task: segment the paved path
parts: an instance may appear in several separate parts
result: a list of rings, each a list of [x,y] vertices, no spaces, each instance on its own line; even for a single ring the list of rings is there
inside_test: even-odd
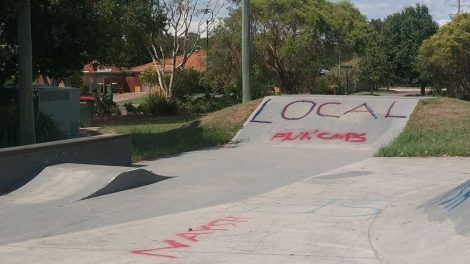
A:
[[[28,240],[0,246],[0,254],[4,263],[208,263],[358,263],[362,264],[397,263],[468,263],[470,239],[466,234],[470,229],[456,229],[461,220],[449,218],[442,222],[432,220],[433,214],[429,210],[441,210],[449,212],[441,206],[428,204],[437,197],[465,181],[470,170],[469,159],[389,159],[374,158],[305,179],[299,182],[236,202],[156,217],[151,217],[119,224],[89,229],[79,232]]]

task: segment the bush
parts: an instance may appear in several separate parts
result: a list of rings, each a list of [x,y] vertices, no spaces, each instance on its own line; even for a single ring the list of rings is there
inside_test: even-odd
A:
[[[178,110],[178,106],[177,105],[174,101],[170,100],[168,100],[165,96],[155,93],[149,93],[149,94],[145,101],[142,105],[143,109],[146,114],[159,116],[172,115],[176,114]]]
[[[201,80],[202,74],[199,72],[192,69],[184,69],[178,71],[175,77],[173,88],[173,96],[177,98],[181,98],[182,97],[199,93],[205,93],[205,87],[201,84]]]
[[[207,113],[214,112],[227,107],[240,103],[241,101],[237,95],[226,95],[219,98],[213,98],[212,100],[210,96],[198,97],[188,97],[181,99],[177,101],[179,107],[181,111],[188,113]]]
[[[137,114],[138,112],[138,110],[132,103],[128,102],[129,103],[125,103],[123,106],[126,110],[127,114]]]
[[[94,111],[95,109],[95,115],[100,116],[109,116],[113,114],[120,114],[120,111],[118,106],[112,99],[112,97],[107,94],[102,93],[100,94],[95,94],[94,97],[96,98]]]

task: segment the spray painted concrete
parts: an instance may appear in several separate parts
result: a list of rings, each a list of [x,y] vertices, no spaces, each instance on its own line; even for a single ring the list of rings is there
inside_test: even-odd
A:
[[[177,157],[139,164],[146,170],[173,178],[154,184],[84,200],[57,199],[39,204],[11,203],[11,196],[0,197],[0,258],[2,263],[264,263],[468,263],[470,242],[462,221],[469,221],[465,209],[468,204],[465,193],[470,163],[468,159],[387,159],[371,158],[379,145],[392,139],[404,127],[418,99],[355,97],[292,97],[272,97],[264,101],[235,139],[241,143],[218,149],[192,152]],[[450,212],[438,202],[444,197],[451,197],[458,201],[458,211]]]
[[[439,221],[434,220],[425,207],[438,196],[458,186],[469,178],[470,164],[469,159],[401,159],[373,158],[311,177],[290,185],[236,202],[163,216],[146,218],[134,221],[55,236],[0,245],[1,263],[214,263],[324,263],[361,264],[398,263],[450,263],[467,264],[470,257],[470,237],[460,232],[450,216]],[[460,206],[468,206],[469,200],[465,200]]]
[[[267,97],[245,123],[244,127],[235,138],[235,142],[246,142],[252,144],[272,144],[302,146],[310,145],[310,146],[326,148],[375,149],[389,142],[400,133],[416,106],[419,100],[414,98],[380,97],[318,96],[287,97]]]

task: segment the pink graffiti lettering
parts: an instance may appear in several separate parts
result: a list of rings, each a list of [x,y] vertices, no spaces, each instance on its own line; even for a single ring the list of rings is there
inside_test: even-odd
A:
[[[367,141],[367,137],[366,133],[349,132],[345,133],[341,133],[321,132],[318,130],[314,130],[312,131],[305,131],[296,133],[294,132],[281,132],[274,134],[271,139],[272,141],[278,139],[282,141],[282,142],[287,141],[310,141],[316,138],[322,140],[326,140],[330,141],[333,140],[339,140],[352,143],[363,143]]]
[[[178,242],[174,240],[164,240],[166,241],[162,241],[170,246],[159,248],[157,248],[145,250],[140,250],[132,251],[129,253],[140,255],[151,256],[169,258],[173,259],[178,257],[171,255],[160,254],[154,253],[150,253],[155,251],[173,249],[190,247],[189,245],[183,244]]]
[[[214,231],[228,231],[228,228],[219,228],[222,227],[228,227],[233,228],[238,227],[238,223],[243,223],[247,222],[252,218],[236,217],[227,217],[218,219],[211,221],[206,224],[202,225],[194,230],[190,228],[188,231],[182,232],[175,234],[178,238],[183,239],[191,243],[199,242],[200,241],[198,237],[202,235],[210,235],[214,234]],[[142,250],[137,250],[129,252],[132,254],[165,258],[174,259],[178,256],[168,254],[158,253],[161,251],[182,248],[187,248],[192,246],[190,245],[179,242],[176,240],[165,240],[162,242],[168,246],[150,249]]]

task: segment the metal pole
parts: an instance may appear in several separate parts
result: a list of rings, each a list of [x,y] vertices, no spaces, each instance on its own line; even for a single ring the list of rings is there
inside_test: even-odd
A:
[[[250,76],[250,16],[250,0],[242,0],[242,68],[243,90],[243,103],[247,102],[251,100]]]
[[[17,32],[18,36],[18,51],[19,87],[19,101],[20,123],[20,144],[23,145],[34,144],[36,140],[34,118],[32,81],[32,46],[31,27],[30,4],[30,0],[20,0],[20,9],[17,22],[18,26]]]
[[[206,20],[206,33],[207,31],[206,36],[206,53],[208,53],[209,49],[209,20]]]
[[[339,84],[338,88],[338,92],[341,93],[341,85],[342,81],[341,74],[341,58],[340,41],[340,37],[338,40],[338,63],[339,61],[338,70]]]

